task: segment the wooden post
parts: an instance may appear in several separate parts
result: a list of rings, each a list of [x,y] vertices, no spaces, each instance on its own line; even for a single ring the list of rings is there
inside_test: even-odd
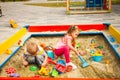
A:
[[[84,5],[86,10],[86,0],[84,0]]]
[[[2,15],[2,10],[0,5],[0,18]]]
[[[109,9],[111,13],[112,10],[112,0],[109,0]]]
[[[71,4],[69,2],[71,1],[67,0],[66,1],[66,5],[67,3],[66,10],[67,11],[69,11],[69,6],[70,8],[69,4]]]

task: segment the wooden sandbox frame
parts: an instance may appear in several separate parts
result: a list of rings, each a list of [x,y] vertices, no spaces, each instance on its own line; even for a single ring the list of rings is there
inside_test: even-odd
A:
[[[0,45],[0,54],[3,54],[5,51],[6,50],[11,47],[12,47],[13,43],[14,44],[23,37],[24,37],[23,41],[23,45],[30,37],[35,36],[52,36],[50,35],[54,36],[52,35],[57,36],[63,35],[66,33],[64,32],[59,32],[61,31],[65,31],[72,25],[43,25],[39,26],[26,26],[20,30],[16,33],[1,44]],[[114,44],[111,42],[110,41],[107,35],[106,35],[100,30],[108,30],[115,39],[116,41],[120,43],[120,32],[116,29],[110,24],[109,24],[103,23],[105,24],[83,24],[77,25],[82,31],[83,29],[83,32],[80,32],[80,34],[99,34],[103,35],[116,54],[118,57],[119,58],[120,58],[120,54],[116,49],[115,47],[114,49]],[[88,79],[96,80],[100,80],[102,79],[86,78],[29,78],[31,77],[27,78],[23,78],[23,77],[18,78],[4,77],[0,77],[0,79],[7,79],[11,80],[9,79],[15,80],[13,79],[22,80],[27,80],[25,79],[31,80],[35,79],[40,80],[66,80],[66,79],[71,80],[81,80],[79,79],[83,80],[81,79],[90,80]],[[7,59],[5,59],[1,65],[0,63],[0,68],[2,68],[10,59],[21,47],[22,46],[18,46],[13,52]],[[89,30],[91,29],[94,29],[99,31],[101,32],[84,32],[84,31]],[[48,33],[49,32],[51,33]]]

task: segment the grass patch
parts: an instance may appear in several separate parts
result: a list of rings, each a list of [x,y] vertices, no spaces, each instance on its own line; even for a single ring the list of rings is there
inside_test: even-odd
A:
[[[49,3],[28,3],[24,5],[27,5],[37,6],[50,7],[66,7],[66,2],[53,2]],[[70,5],[75,5],[73,4],[78,5],[84,6],[85,5],[80,5],[84,3],[76,2],[70,2]],[[115,4],[120,4],[120,0],[113,0],[112,2],[113,6]]]
[[[24,5],[28,5],[37,6],[50,7],[66,7],[66,2],[58,2],[60,3],[55,2],[53,3],[28,3]]]
[[[120,4],[120,0],[112,0],[112,4]]]
[[[66,7],[66,2],[56,2],[52,3],[28,3],[24,5],[27,5],[38,6],[51,7]],[[84,3],[76,2],[70,2],[70,5],[79,6],[82,4]],[[82,6],[83,6],[84,5],[82,5]]]
[[[23,1],[30,1],[28,0],[1,0],[1,2],[12,2]]]

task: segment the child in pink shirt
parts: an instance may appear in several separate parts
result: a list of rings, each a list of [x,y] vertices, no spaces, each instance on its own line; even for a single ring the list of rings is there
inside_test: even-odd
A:
[[[78,56],[79,52],[75,47],[75,40],[79,34],[79,30],[77,26],[71,26],[68,30],[65,36],[59,41],[55,47],[55,50],[54,51],[56,56],[60,56],[64,55],[65,57],[67,67],[69,65],[70,65],[74,68],[72,69],[76,69],[77,68],[76,65],[73,64],[70,60],[70,50],[74,51]]]

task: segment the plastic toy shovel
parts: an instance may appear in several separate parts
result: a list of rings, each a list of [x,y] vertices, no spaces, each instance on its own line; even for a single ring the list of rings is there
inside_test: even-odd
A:
[[[84,60],[81,55],[78,55],[79,58],[82,63],[82,66],[83,68],[89,66],[89,63]]]

